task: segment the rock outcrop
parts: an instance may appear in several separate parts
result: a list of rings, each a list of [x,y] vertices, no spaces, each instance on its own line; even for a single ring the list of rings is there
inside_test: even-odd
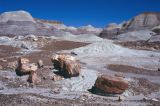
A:
[[[146,12],[141,14],[140,14],[137,16],[136,16],[129,21],[125,24],[123,25],[123,29],[128,30],[136,30],[152,28],[160,24],[160,12],[155,13],[151,12]]]
[[[141,14],[140,14],[136,16],[130,20],[119,25],[113,24],[109,25],[105,28],[103,30],[99,35],[100,37],[105,38],[112,39],[116,39],[116,37],[117,35],[129,32],[143,30],[152,30],[152,28],[155,27],[153,30],[153,31],[157,32],[157,26],[156,28],[156,26],[160,25],[160,12],[146,12]]]
[[[96,86],[94,87],[104,93],[113,94],[120,94],[124,92],[128,87],[128,82],[119,77],[115,77],[106,75],[101,75],[103,76],[99,76],[96,81],[94,86]]]
[[[74,77],[79,75],[80,73],[80,67],[81,69],[80,64],[73,56],[67,55],[61,54],[63,55],[56,55],[51,58],[53,59],[51,59],[55,69],[56,69],[60,71],[60,75],[61,74],[65,77]]]
[[[50,28],[45,27],[46,23],[36,21],[31,15],[31,14],[25,11],[13,11],[11,12],[7,12],[0,14],[0,35],[10,36],[14,36],[29,35],[35,34],[33,35],[46,35],[50,36],[54,34],[54,27],[48,27]]]
[[[11,21],[22,21],[31,22],[35,23],[35,21],[30,14],[31,13],[29,13],[25,11],[14,11],[10,12],[5,12],[0,15],[0,23],[5,23]]]
[[[118,25],[114,23],[110,24],[105,28],[103,30],[100,34],[99,36],[103,38],[113,39],[117,36],[115,35],[118,35],[121,27]]]

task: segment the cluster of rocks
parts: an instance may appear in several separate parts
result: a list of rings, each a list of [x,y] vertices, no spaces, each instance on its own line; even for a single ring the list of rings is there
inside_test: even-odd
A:
[[[60,73],[62,72],[63,77],[74,77],[79,75],[80,73],[80,64],[73,56],[67,55],[56,55],[51,58],[54,68],[55,69],[57,69]],[[33,83],[37,83],[39,81],[37,77],[38,70],[39,68],[43,68],[44,66],[43,62],[44,61],[40,60],[36,63],[30,63],[29,59],[21,57],[18,61],[17,68],[15,69],[17,74],[18,75],[20,76],[25,75],[29,75],[28,82]],[[58,76],[53,76],[53,80],[57,80],[61,78]]]
[[[52,80],[57,81],[62,79],[62,75],[65,78],[76,77],[80,75],[81,73],[81,67],[79,61],[76,60],[76,58],[70,55],[64,54],[58,54],[60,55],[56,55],[52,56],[51,60],[53,64],[54,68],[55,69],[56,69],[58,73],[54,76],[52,76]],[[123,79],[119,77],[106,75],[100,75],[95,82],[94,87],[102,92],[109,94],[120,94],[124,92],[128,87],[128,82]],[[35,84],[39,83],[41,80],[37,77],[38,69],[44,67],[43,61],[41,60],[38,61],[38,64],[34,63],[30,63],[29,59],[25,58],[20,58],[18,61],[18,65],[16,69],[17,75],[29,75],[28,80],[28,82]]]

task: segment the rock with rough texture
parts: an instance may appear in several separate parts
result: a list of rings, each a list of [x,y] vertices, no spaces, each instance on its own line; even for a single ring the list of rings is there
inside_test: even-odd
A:
[[[64,79],[62,77],[55,74],[56,75],[54,75],[50,78],[54,81],[58,81]]]
[[[56,55],[52,57],[52,62],[54,66],[54,68],[62,72],[62,75],[65,77],[71,77],[78,76],[80,73],[80,64],[73,56],[67,55],[62,55],[64,54],[60,55]]]
[[[105,93],[114,94],[120,94],[124,92],[128,87],[128,82],[119,77],[104,75],[100,76],[99,76],[96,81],[95,84],[96,89],[97,89]]]
[[[15,70],[18,64],[17,61],[12,61],[14,62],[9,62],[7,66],[9,68],[14,70],[14,68]]]
[[[37,72],[31,72],[28,78],[28,82],[31,83],[36,84],[40,82],[40,80],[37,76]]]
[[[31,72],[35,72],[38,68],[38,66],[34,63],[29,63],[29,59],[25,58],[20,58],[18,62],[18,68],[17,66],[16,71],[20,74],[30,74]]]

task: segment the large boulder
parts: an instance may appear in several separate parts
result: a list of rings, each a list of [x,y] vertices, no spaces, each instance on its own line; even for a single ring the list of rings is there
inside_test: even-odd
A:
[[[78,76],[80,73],[80,64],[75,58],[75,57],[69,55],[59,54],[61,55],[56,55],[51,58],[53,59],[51,59],[55,69],[59,70],[59,71],[63,73],[61,74],[65,77],[71,77]]]
[[[128,87],[128,82],[119,77],[104,75],[100,76],[99,76],[96,81],[95,84],[95,88],[104,93],[113,94],[120,94],[124,92]]]
[[[38,68],[37,64],[33,63],[28,63],[30,62],[29,59],[25,58],[20,58],[18,61],[18,65],[16,69],[17,74],[21,75],[26,74],[30,74],[31,72],[35,72]]]

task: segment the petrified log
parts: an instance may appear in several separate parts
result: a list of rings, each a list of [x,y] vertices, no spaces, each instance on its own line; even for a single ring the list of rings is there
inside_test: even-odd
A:
[[[16,69],[17,74],[21,75],[26,74],[30,74],[31,72],[35,72],[38,68],[37,64],[33,63],[29,63],[29,59],[25,58],[20,58],[18,61],[18,67]]]
[[[61,73],[59,74],[61,74],[65,77],[71,77],[78,76],[80,73],[80,67],[81,69],[80,64],[73,56],[67,55],[62,55],[64,54],[60,55],[57,55],[53,56],[51,60],[52,60],[53,65],[55,69],[59,70]]]
[[[128,87],[128,82],[119,77],[115,77],[106,75],[101,75],[103,76],[99,76],[96,81],[95,84],[96,89],[100,90],[102,92],[110,94],[120,94],[124,92]]]

